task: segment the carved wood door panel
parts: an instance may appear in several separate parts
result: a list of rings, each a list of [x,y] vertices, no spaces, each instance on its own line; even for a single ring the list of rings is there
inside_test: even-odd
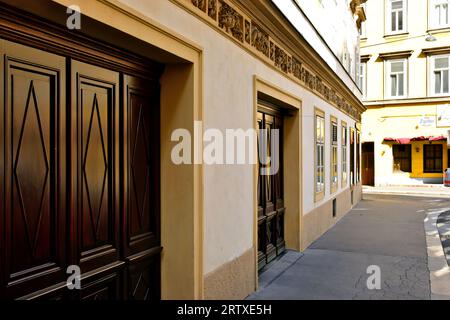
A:
[[[258,128],[265,136],[264,140],[261,139],[261,134],[258,135],[258,152],[260,161],[258,170],[259,174],[258,183],[258,269],[260,270],[274,259],[285,251],[284,228],[284,219],[285,209],[284,205],[283,180],[283,118],[281,113],[275,110],[261,106],[258,114]],[[277,148],[271,148],[276,145],[272,134],[273,130],[278,130],[278,158],[276,159],[277,154],[272,154],[272,150],[276,151]],[[264,158],[269,159],[264,163],[260,163]],[[278,165],[274,162],[277,161]]]
[[[69,299],[110,300],[125,299],[144,300],[160,298],[160,137],[159,81],[152,75],[147,79],[139,79],[110,70],[6,41],[0,41],[0,179],[0,237],[0,298],[19,299]],[[66,270],[69,265],[78,265],[82,273],[81,290],[68,290],[65,285],[68,277]]]
[[[71,176],[73,188],[74,219],[73,226],[76,230],[72,240],[75,246],[75,254],[72,258],[81,268],[85,272],[119,261],[119,210],[120,206],[119,199],[120,178],[119,153],[119,74],[115,72],[76,61],[71,63],[72,75],[71,79],[72,83],[72,172]]]
[[[65,59],[57,56],[16,44],[0,40],[1,95],[0,129],[2,133],[0,141],[1,158],[0,163],[1,180],[4,186],[0,190],[0,234],[1,270],[1,296],[14,297],[28,287],[40,289],[62,280],[65,272],[66,258],[64,243],[66,233],[65,200],[60,191],[64,192],[65,186],[64,168],[65,152],[64,109]]]
[[[123,233],[125,241],[124,255],[127,262],[127,273],[128,299],[150,299],[159,298],[160,291],[159,276],[160,232],[159,224],[160,166],[159,162],[160,156],[160,135],[159,82],[147,79],[141,79],[129,76],[125,76],[124,96],[126,100],[124,104],[125,128],[127,139],[124,145],[127,164],[125,168],[125,220]]]

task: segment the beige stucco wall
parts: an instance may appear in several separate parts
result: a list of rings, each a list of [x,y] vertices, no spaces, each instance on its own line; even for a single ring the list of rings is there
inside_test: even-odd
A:
[[[120,0],[108,1],[117,5],[115,11],[98,10],[100,1],[79,1],[81,10],[92,17],[178,55],[184,52],[176,43],[180,39],[197,50],[198,57],[184,57],[195,64],[192,72],[186,75],[190,88],[185,87],[179,82],[174,83],[174,95],[187,89],[193,108],[183,107],[183,101],[177,101],[184,112],[191,112],[184,120],[170,114],[171,108],[163,110],[163,141],[170,141],[170,129],[179,124],[192,131],[192,125],[185,122],[195,119],[203,119],[203,129],[213,128],[221,130],[242,128],[246,130],[255,127],[254,95],[255,77],[275,85],[301,102],[301,144],[299,148],[302,158],[298,164],[302,179],[300,185],[301,204],[298,209],[298,215],[308,214],[312,220],[317,213],[313,212],[327,203],[334,197],[345,197],[349,186],[343,186],[334,194],[330,195],[330,166],[326,165],[326,185],[325,198],[319,202],[314,203],[314,111],[316,107],[324,111],[326,116],[326,139],[330,142],[330,116],[345,121],[348,126],[355,126],[355,121],[325,101],[255,57],[175,3],[167,0]],[[179,171],[170,164],[166,152],[163,165],[167,172],[168,181],[162,192],[173,192],[171,186],[176,187],[177,178],[186,177],[195,181],[188,185],[189,210],[194,210],[194,216],[183,220],[183,202],[178,202],[180,197],[163,195],[163,203],[167,203],[169,217],[164,217],[165,212],[163,207],[163,241],[171,248],[170,259],[163,256],[163,290],[167,291],[167,298],[192,298],[213,297],[211,292],[217,289],[218,297],[229,298],[229,288],[242,285],[241,297],[256,287],[255,262],[248,259],[248,252],[255,250],[255,222],[256,204],[254,200],[255,171],[252,165],[205,165],[188,170],[177,176],[171,173]],[[183,280],[194,288],[184,295],[171,293],[177,291],[174,281],[164,290],[164,269],[166,279],[176,273],[184,273],[182,262],[176,256],[176,250],[188,249],[195,251],[195,246],[201,246],[199,256],[188,257],[189,271],[194,275]],[[161,35],[151,34],[144,26],[144,22],[156,26],[168,39],[161,40]],[[128,11],[142,19],[142,28],[125,19]],[[174,65],[168,71],[174,77],[183,76]],[[196,272],[201,272],[200,278],[205,276],[205,286],[201,288],[202,282],[196,280]],[[330,162],[330,147],[325,149],[326,164]],[[166,101],[172,101],[167,87],[163,92]],[[314,237],[333,224],[328,221]],[[180,235],[172,233],[183,228],[189,228],[185,236],[182,230]],[[57,0],[57,2],[70,5],[72,0]],[[179,241],[183,235],[189,242],[184,245]],[[170,83],[170,75],[166,74],[162,80]],[[221,283],[229,286],[218,291]],[[165,150],[169,151],[169,145],[164,143]],[[196,266],[197,260],[202,263],[201,267]],[[340,164],[342,153],[338,151]],[[169,41],[171,37],[177,40],[173,42]],[[173,112],[177,112],[177,108],[173,106]],[[176,192],[184,192],[179,187]],[[193,190],[202,192],[197,195]]]
[[[362,188],[360,184],[351,188],[349,188],[342,192],[332,199],[329,200],[319,206],[303,217],[302,230],[302,248],[303,250],[309,247],[315,241],[344,217],[353,207],[357,205],[362,198]],[[333,217],[332,213],[333,207],[333,199],[336,199],[336,217]],[[352,190],[353,192],[353,205],[352,202]]]
[[[267,66],[234,44],[228,39],[170,1],[162,0],[154,0],[150,2],[144,2],[137,0],[120,0],[124,3],[201,46],[204,52],[204,128],[216,128],[220,130],[231,128],[253,128],[253,79],[254,75],[277,85],[293,95],[301,97],[303,101],[303,145],[304,165],[303,196],[305,200],[303,209],[306,213],[321,204],[313,204],[313,150],[313,124],[314,105],[326,110],[328,119],[331,113],[351,125],[355,122],[329,104]],[[253,247],[253,218],[254,206],[252,202],[253,188],[253,166],[224,166],[204,166],[204,208],[205,242],[204,269],[205,274],[238,257],[244,252]],[[330,150],[326,151],[326,159],[330,158]],[[327,127],[327,138],[330,131]]]

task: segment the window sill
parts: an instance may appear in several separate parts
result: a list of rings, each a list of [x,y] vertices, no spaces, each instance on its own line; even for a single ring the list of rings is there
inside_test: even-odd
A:
[[[448,26],[443,27],[429,28],[427,31],[427,33],[433,34],[437,34],[441,33],[450,32],[450,25]]]
[[[405,96],[393,97],[387,96],[389,97],[384,97],[384,100],[394,101],[407,99],[409,97]]]
[[[333,187],[332,188],[331,186],[330,195],[334,195],[338,190],[338,186],[336,185]]]
[[[401,38],[409,35],[409,32],[400,32],[398,33],[389,33],[384,35],[385,40],[386,39],[393,38]]]
[[[321,191],[323,192],[316,192],[315,195],[314,199],[315,203],[316,203],[324,199],[325,197],[325,191]]]
[[[450,98],[450,94],[448,93],[444,94],[430,94],[429,93],[428,98]]]

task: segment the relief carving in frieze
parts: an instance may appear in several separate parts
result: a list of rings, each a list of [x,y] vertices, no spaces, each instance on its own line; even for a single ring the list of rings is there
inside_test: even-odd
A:
[[[299,80],[301,80],[301,73],[302,65],[300,61],[298,61],[294,56],[292,59],[292,72],[294,76],[295,77]]]
[[[204,12],[206,11],[206,0],[191,0],[193,5],[195,6]]]
[[[251,51],[261,53],[270,60],[273,66],[280,70],[285,74],[294,78],[312,91],[315,92],[326,100],[356,119],[361,120],[361,113],[345,99],[336,93],[334,89],[330,88],[319,75],[316,75],[304,67],[302,61],[286,50],[271,38],[268,32],[266,32],[249,17],[239,13],[237,10],[223,0],[179,0],[182,1],[191,2],[194,6],[203,11],[204,15],[214,20],[214,24],[222,29],[226,33],[240,42]]]
[[[275,46],[275,66],[279,68],[286,73],[287,73],[288,69],[288,57],[285,51],[280,48],[277,46]]]
[[[231,33],[233,37],[237,39],[241,42],[245,41],[244,40],[243,23],[243,17],[236,11],[230,6],[223,1],[219,0],[220,2],[219,17],[219,27],[225,30],[227,33]]]
[[[208,0],[208,16],[213,19],[216,20],[217,20],[217,0]]]
[[[256,48],[256,50],[262,53],[267,57],[271,56],[270,55],[270,43],[268,34],[263,31],[259,26],[253,23],[252,25],[251,40],[252,45]]]
[[[245,42],[249,44],[251,44],[251,23],[247,20],[245,20]]]
[[[271,40],[270,43],[270,61],[271,59],[274,63],[275,61],[275,45]]]

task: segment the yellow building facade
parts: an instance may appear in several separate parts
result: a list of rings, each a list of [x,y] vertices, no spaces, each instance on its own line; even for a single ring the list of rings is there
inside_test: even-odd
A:
[[[363,183],[367,185],[411,185],[433,183],[442,183],[444,170],[449,167],[448,150],[448,141],[450,106],[449,70],[450,66],[450,0],[379,0],[365,3],[365,10],[370,18],[364,24],[361,34],[361,63],[359,69],[359,85],[363,91],[364,103],[368,109],[362,116],[362,155]]]

